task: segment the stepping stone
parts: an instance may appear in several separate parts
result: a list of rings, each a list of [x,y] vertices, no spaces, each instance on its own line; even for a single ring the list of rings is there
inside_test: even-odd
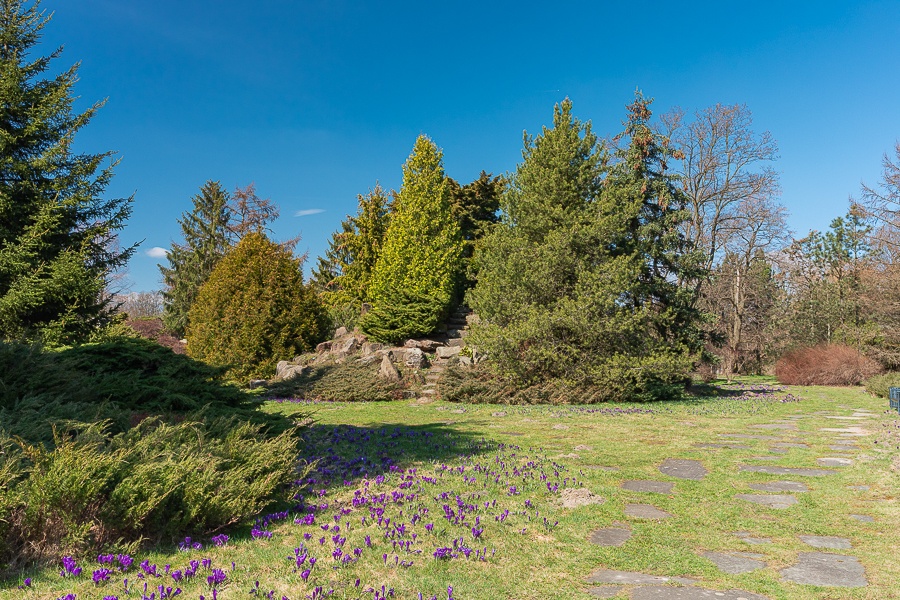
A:
[[[851,549],[851,543],[848,539],[840,537],[829,536],[800,535],[799,539],[805,543],[816,548],[837,549]]]
[[[685,585],[692,585],[696,583],[695,579],[680,577],[673,577],[649,575],[637,572],[629,572],[604,569],[599,569],[587,577],[586,581],[590,583],[612,584],[623,585],[650,585],[664,583],[673,583]]]
[[[856,435],[867,435],[871,432],[861,427],[857,427],[853,427],[839,428],[820,428],[820,431],[840,433]]]
[[[724,443],[695,443],[693,447],[702,448],[717,448],[740,449],[749,449],[752,447],[747,445]]]
[[[674,516],[667,512],[661,510],[651,505],[643,504],[626,504],[624,511],[625,515],[633,518],[642,519],[665,519],[670,518]]]
[[[615,585],[605,585],[603,586],[588,588],[587,593],[596,598],[614,598],[617,594],[624,589],[623,586]]]
[[[702,480],[708,472],[702,464],[698,460],[684,459],[666,459],[658,468],[661,473],[677,478],[697,481]]]
[[[514,436],[522,436],[525,434],[518,432],[497,432],[503,435]]]
[[[870,516],[866,515],[851,514],[850,517],[851,518],[858,521],[863,522],[874,522],[874,518]]]
[[[810,445],[803,443],[780,442],[773,444],[773,447],[778,448],[808,448]]]
[[[824,457],[817,459],[817,463],[821,466],[834,467],[843,467],[852,465],[853,461],[851,459],[835,457]]]
[[[751,425],[750,428],[753,429],[776,430],[796,430],[798,425],[791,423],[777,423],[775,424],[771,424]]]
[[[608,547],[618,547],[622,545],[631,537],[631,530],[623,527],[609,527],[594,531],[590,535],[588,539],[591,543],[601,546]]]
[[[720,434],[719,437],[722,437],[734,439],[744,439],[765,440],[769,440],[776,441],[781,439],[775,436],[758,435],[740,434]]]
[[[823,469],[793,468],[788,467],[766,466],[740,465],[740,471],[764,473],[779,475],[788,475],[809,476],[813,477],[830,475],[836,473],[836,471]]]
[[[733,536],[734,535],[743,541],[750,544],[755,545],[768,544],[773,542],[770,538],[761,538],[753,537],[751,533],[744,531],[740,532],[734,532]]]
[[[794,496],[788,495],[743,494],[739,494],[734,497],[749,502],[766,506],[775,509],[785,509],[798,502]]]
[[[789,452],[789,450],[784,448],[770,448],[769,451],[773,453],[781,454],[785,454]]]
[[[856,557],[816,552],[801,552],[798,556],[798,563],[794,566],[783,569],[779,572],[785,580],[797,583],[809,585],[843,587],[863,587],[867,585],[864,569]]]
[[[551,429],[560,430],[568,430],[569,426],[562,424],[554,424]]]
[[[864,485],[856,485],[854,486],[848,486],[847,485],[848,489],[859,491],[868,491],[870,488],[870,486]]]
[[[728,574],[739,574],[754,571],[765,567],[767,565],[762,561],[757,559],[765,558],[763,554],[740,552],[705,552],[700,555],[713,562],[717,567],[721,571]]]
[[[591,451],[593,447],[586,445],[581,444],[583,445],[579,445],[575,446],[574,450],[577,451]]]
[[[750,484],[749,487],[754,490],[768,492],[807,492],[808,488],[806,485],[800,482],[786,481],[776,481],[771,483],[759,484]]]
[[[684,588],[660,586],[646,586],[637,588],[632,592],[631,599],[636,600],[769,600],[769,597],[741,590],[730,590],[725,592],[714,590],[694,587]]]
[[[749,458],[752,460],[771,461],[775,461],[780,460],[784,457],[778,456],[754,456]]]
[[[826,416],[826,418],[838,420],[860,420],[866,418],[862,416],[857,416],[853,415],[855,416]]]
[[[671,493],[674,486],[674,484],[670,482],[665,482],[646,480],[628,480],[623,482],[622,489],[630,491],[666,494]]]
[[[833,451],[840,452],[851,452],[855,450],[855,446],[841,445],[836,444],[834,445],[829,445],[829,449]]]

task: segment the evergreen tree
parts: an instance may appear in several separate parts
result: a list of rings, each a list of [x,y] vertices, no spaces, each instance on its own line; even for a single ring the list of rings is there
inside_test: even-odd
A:
[[[115,232],[123,228],[131,210],[132,198],[106,200],[101,197],[113,174],[110,162],[113,153],[75,154],[72,150],[75,134],[87,125],[104,103],[99,101],[80,114],[73,110],[78,64],[50,78],[52,60],[60,56],[61,48],[42,58],[30,55],[50,18],[39,11],[39,1],[27,6],[22,0],[3,0],[0,6],[0,182],[0,339],[35,339],[51,344],[69,344],[85,340],[98,326],[108,322],[115,307],[106,291],[111,273],[126,263],[136,247],[117,249]]]
[[[665,170],[666,146],[648,127],[649,102],[639,95],[630,111],[615,163],[607,170],[605,153],[587,124],[573,117],[568,99],[554,109],[554,126],[535,138],[526,136],[523,157],[502,200],[503,219],[475,256],[480,269],[477,284],[467,297],[484,322],[472,330],[472,341],[490,356],[499,371],[525,385],[556,379],[571,385],[593,385],[606,399],[655,399],[664,397],[682,383],[701,344],[690,294],[677,285],[678,276],[692,268],[695,260],[679,231],[680,220],[685,218],[682,196]]]
[[[230,196],[217,181],[207,181],[201,188],[200,193],[193,197],[193,210],[189,213],[184,213],[179,221],[184,238],[184,244],[174,244],[168,255],[169,267],[160,266],[165,288],[163,292],[164,304],[163,320],[167,329],[178,335],[183,335],[188,325],[188,314],[201,286],[230,247],[231,233],[231,211],[229,207]]]
[[[499,220],[500,200],[503,188],[503,181],[500,176],[495,177],[482,170],[479,178],[461,187],[454,179],[447,179],[450,186],[451,209],[459,224],[463,242],[461,292],[474,286],[477,271],[473,268],[472,259],[476,246]]]
[[[450,189],[442,167],[442,153],[427,136],[420,135],[410,156],[403,167],[403,185],[393,205],[393,210],[382,247],[369,285],[368,296],[375,304],[377,309],[386,309],[393,304],[407,304],[419,297],[425,305],[447,308],[451,302],[456,281],[459,274],[462,243],[459,226],[450,208]],[[384,325],[364,320],[362,324],[364,331],[368,323],[380,327]],[[422,335],[429,333],[424,325],[433,321],[427,318],[423,323]]]
[[[263,233],[249,233],[219,262],[201,288],[190,310],[187,334],[189,355],[214,365],[227,367],[231,376],[238,379],[272,375],[279,360],[290,359],[303,352],[311,351],[324,336],[326,325],[325,313],[316,293],[303,284],[302,259],[295,258],[282,245],[272,242]]]

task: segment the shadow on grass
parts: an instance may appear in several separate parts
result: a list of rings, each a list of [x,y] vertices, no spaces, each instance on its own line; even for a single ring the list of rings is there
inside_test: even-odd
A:
[[[348,485],[362,478],[372,478],[392,471],[403,470],[419,463],[433,463],[437,465],[464,457],[482,454],[495,448],[494,442],[484,440],[473,433],[457,430],[442,424],[407,425],[403,424],[385,424],[374,427],[362,427],[350,425],[332,425],[314,424],[303,430],[304,446],[307,450],[301,454],[301,460],[312,462],[317,460],[317,466],[308,483],[314,489],[323,489],[327,487]]]

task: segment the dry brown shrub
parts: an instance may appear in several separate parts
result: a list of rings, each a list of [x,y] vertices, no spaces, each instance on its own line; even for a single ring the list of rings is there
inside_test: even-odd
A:
[[[852,347],[838,344],[823,344],[813,347],[803,348],[791,351],[781,357],[775,366],[775,375],[780,383],[788,385],[820,385],[843,386],[858,385],[863,381],[881,372],[881,367],[877,362],[865,356]]]
[[[132,319],[125,322],[126,324],[136,331],[142,337],[153,340],[162,345],[169,348],[178,354],[185,354],[185,344],[178,338],[165,331],[163,321],[159,318]]]

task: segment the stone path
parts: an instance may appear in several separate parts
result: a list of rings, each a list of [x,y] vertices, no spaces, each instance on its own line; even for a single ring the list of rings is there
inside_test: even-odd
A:
[[[852,417],[830,413],[817,415],[796,415],[783,422],[750,425],[749,429],[781,433],[782,436],[757,434],[752,432],[718,434],[723,441],[697,442],[693,447],[708,449],[751,450],[754,446],[729,440],[771,442],[769,452],[775,455],[747,457],[759,461],[773,461],[808,456],[805,452],[823,443],[839,455],[814,458],[817,468],[743,464],[736,465],[738,472],[806,478],[833,476],[854,464],[854,454],[861,449],[858,439],[870,433],[860,426],[823,427],[815,431],[800,431],[798,424],[802,418],[815,416],[840,421],[856,422],[876,417],[874,413],[854,413]],[[700,587],[700,581],[691,577],[671,577],[642,573],[610,570],[601,568],[590,575],[585,581],[597,585],[587,591],[596,598],[628,597],[632,600],[696,600],[705,599],[744,600],[771,600],[765,596],[741,590],[720,591]],[[777,570],[783,580],[799,584],[832,587],[861,587],[867,585],[865,571],[857,557],[830,552],[798,552],[792,565]],[[785,510],[799,503],[796,494],[808,494],[811,488],[807,483],[790,479],[743,484],[755,493],[737,493],[734,500],[760,505],[752,514],[768,519],[764,509]],[[714,551],[697,549],[697,554],[713,563],[723,574],[736,575],[777,567],[786,564],[780,560],[767,564],[766,553],[726,549]],[[667,458],[657,468],[660,473],[678,479],[703,482],[709,472],[702,462],[693,459]],[[633,536],[628,524],[615,522],[609,526],[592,532],[587,539],[593,544],[606,547],[621,547]],[[796,539],[813,548],[831,551],[845,551],[854,548],[850,538],[833,535],[798,534]],[[625,492],[672,494],[675,483],[648,479],[626,479],[619,485]],[[669,518],[674,515],[649,504],[630,504],[624,504],[624,514],[631,519],[656,520]],[[763,550],[777,541],[748,531],[733,532],[737,547],[746,544]],[[852,514],[847,517],[862,522],[874,522],[872,516]],[[848,489],[866,493],[870,488],[864,485],[846,485]],[[820,497],[812,493],[809,498],[817,503]],[[649,523],[641,528],[657,527]]]
[[[700,461],[687,459],[666,459],[658,468],[663,474],[682,479],[698,481],[702,480],[708,472]]]

